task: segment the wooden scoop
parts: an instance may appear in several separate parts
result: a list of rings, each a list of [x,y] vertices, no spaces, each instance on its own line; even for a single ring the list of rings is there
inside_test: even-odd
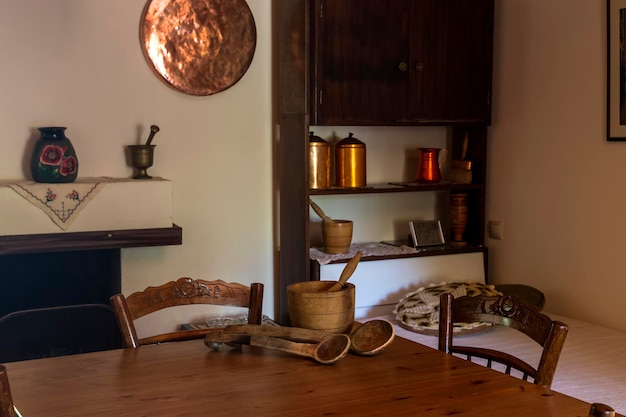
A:
[[[240,344],[248,344],[249,336],[265,336],[282,338],[296,342],[311,343],[318,343],[335,336],[321,331],[291,327],[264,325],[232,325],[209,334],[205,338],[205,344],[213,349],[219,350],[219,343]],[[350,351],[357,354],[369,356],[379,353],[387,347],[393,340],[395,336],[395,330],[392,324],[385,320],[372,320],[363,324],[348,336],[350,340]]]
[[[325,222],[334,222],[334,220],[327,216],[323,211],[315,202],[310,199],[309,202],[311,206],[317,215]]]
[[[350,346],[350,340],[348,336],[341,334],[331,335],[320,343],[314,344],[294,342],[286,339],[264,336],[251,336],[250,341],[251,345],[288,352],[297,355],[311,358],[322,364],[332,364],[340,360],[348,353]]]
[[[297,329],[305,332],[290,332],[291,328],[278,326],[256,325],[242,325],[238,326],[228,326],[224,330],[220,329],[206,334],[204,341],[205,345],[214,350],[220,350],[222,342],[231,346],[247,344],[286,352],[311,358],[322,364],[332,364],[344,357],[350,349],[351,342],[349,337],[343,334],[333,335],[328,335],[322,332],[314,331],[316,335],[307,333],[307,329]],[[297,339],[306,339],[305,342],[292,341],[281,336],[292,336]],[[232,331],[239,332],[228,334],[228,327],[233,327]],[[322,340],[310,340],[318,338]],[[269,336],[273,334],[277,336]]]
[[[337,283],[336,283],[327,290],[327,292],[333,292],[341,290],[345,285],[345,284],[354,272],[362,256],[362,252],[358,251],[352,259],[350,259],[344,268]]]
[[[383,350],[394,340],[395,334],[395,328],[391,323],[385,320],[372,320],[363,324],[351,334],[349,336],[351,340],[351,344],[350,348],[352,352],[362,355],[368,356],[377,354]]]

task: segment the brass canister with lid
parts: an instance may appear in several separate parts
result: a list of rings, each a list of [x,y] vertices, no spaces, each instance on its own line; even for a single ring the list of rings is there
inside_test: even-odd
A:
[[[311,189],[321,189],[330,187],[330,157],[331,153],[330,144],[321,138],[314,135],[314,132],[310,132],[309,141],[309,163],[310,167],[309,178],[309,185]]]
[[[344,188],[356,188],[366,186],[366,148],[365,144],[353,136],[353,133],[349,133],[349,136],[338,142],[335,146],[335,170],[336,186]]]

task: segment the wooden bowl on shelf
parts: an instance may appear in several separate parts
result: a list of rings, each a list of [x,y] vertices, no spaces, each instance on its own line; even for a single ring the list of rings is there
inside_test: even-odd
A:
[[[341,254],[348,253],[352,239],[353,227],[353,222],[349,220],[334,220],[328,221],[324,220],[322,223],[322,239],[324,246],[324,252],[331,254]]]

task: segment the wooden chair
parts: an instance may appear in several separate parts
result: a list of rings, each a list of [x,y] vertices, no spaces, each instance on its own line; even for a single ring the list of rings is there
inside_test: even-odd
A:
[[[609,406],[605,404],[599,403],[592,403],[590,409],[588,417],[615,417],[615,410]]]
[[[7,373],[6,369],[4,365],[0,365],[0,417],[15,417],[14,405],[9,384]]]
[[[449,353],[465,355],[469,361],[473,356],[487,360],[487,366],[491,367],[493,362],[505,365],[507,375],[514,369],[520,371],[525,381],[530,376],[535,384],[550,388],[568,329],[566,324],[556,321],[552,321],[550,317],[541,313],[534,307],[527,305],[514,296],[465,296],[455,299],[450,293],[440,295],[439,350]],[[462,322],[468,323],[477,322],[483,322],[506,326],[522,332],[539,344],[543,348],[542,353],[538,366],[534,368],[526,362],[507,353],[485,348],[455,345],[453,335],[453,324]]]
[[[250,287],[237,283],[227,283],[221,280],[212,281],[196,280],[184,276],[176,281],[172,281],[157,287],[149,287],[140,292],[133,293],[127,298],[120,294],[111,297],[111,303],[116,314],[125,346],[135,348],[142,345],[204,338],[210,329],[201,329],[183,330],[142,338],[138,338],[134,323],[137,319],[165,308],[182,305],[201,304],[242,307],[248,308],[248,324],[261,324],[262,314],[263,284],[253,283]]]
[[[79,304],[72,305],[22,310],[10,313],[0,318],[0,334],[4,335],[0,340],[0,363],[106,350],[122,348],[122,339],[115,315],[110,305],[102,304]]]

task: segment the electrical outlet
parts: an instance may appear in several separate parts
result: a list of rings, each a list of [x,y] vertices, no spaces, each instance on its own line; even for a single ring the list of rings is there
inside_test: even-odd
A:
[[[503,239],[502,228],[502,222],[498,220],[490,220],[488,223],[488,234],[491,239],[501,240]]]

